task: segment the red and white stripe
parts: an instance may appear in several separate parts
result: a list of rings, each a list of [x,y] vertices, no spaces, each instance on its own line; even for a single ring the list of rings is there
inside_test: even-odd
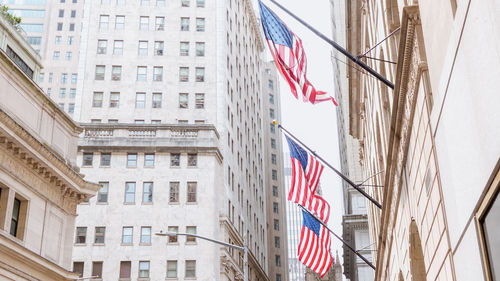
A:
[[[323,277],[328,271],[333,261],[330,251],[330,233],[325,227],[321,226],[320,231],[320,235],[319,237],[311,230],[307,227],[303,226],[302,228],[300,241],[298,251],[299,260],[305,265],[315,272],[319,274]]]
[[[298,85],[303,95],[304,101],[308,101],[314,104],[320,102],[331,100],[336,106],[337,104],[333,97],[322,91],[317,91],[309,81],[306,76],[307,68],[307,60],[301,39],[297,37],[293,34],[293,50],[285,46],[276,44],[271,41],[267,42],[271,53],[278,69],[290,86],[292,92],[295,97],[298,98],[297,89],[296,85]]]
[[[309,161],[305,173],[299,160],[295,158],[291,157],[292,165],[292,179],[291,186],[288,197],[288,200],[296,203],[302,206],[317,216],[321,220],[326,223],[328,222],[330,211],[330,204],[320,196],[315,194],[316,189],[319,182],[319,179],[324,168],[322,164],[309,154]]]

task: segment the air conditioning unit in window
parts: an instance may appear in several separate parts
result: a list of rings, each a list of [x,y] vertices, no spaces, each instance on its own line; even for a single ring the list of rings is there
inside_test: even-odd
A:
[[[97,50],[97,54],[105,54],[106,53],[106,49],[102,48],[98,48]]]
[[[163,50],[156,50],[156,55],[159,56],[163,56]]]
[[[165,25],[161,24],[157,26],[157,30],[159,31],[163,31],[164,30],[164,26]]]
[[[112,74],[112,81],[120,81],[121,76],[119,75],[114,74],[113,76]]]

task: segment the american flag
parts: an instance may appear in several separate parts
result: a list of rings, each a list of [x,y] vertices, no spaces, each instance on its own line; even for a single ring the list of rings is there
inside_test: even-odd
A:
[[[301,39],[294,35],[286,26],[269,8],[259,1],[261,20],[268,46],[278,69],[290,86],[292,93],[298,99],[297,86],[303,95],[304,101],[308,101],[314,104],[320,102],[331,100],[336,106],[337,104],[333,97],[324,92],[316,90],[306,77],[307,67],[307,60]]]
[[[305,265],[315,272],[319,274],[323,277],[328,271],[333,261],[330,251],[330,233],[323,225],[306,211],[302,210],[303,219],[303,223],[298,251],[299,260]]]
[[[325,223],[328,221],[330,213],[330,205],[320,196],[315,193],[324,167],[317,159],[308,153],[301,147],[287,136],[285,136],[289,146],[292,166],[292,179],[290,191],[289,190],[288,200],[303,206],[321,219]]]

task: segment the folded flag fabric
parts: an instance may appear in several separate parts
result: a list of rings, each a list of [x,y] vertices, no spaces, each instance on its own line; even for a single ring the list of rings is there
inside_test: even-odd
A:
[[[285,136],[289,146],[292,166],[292,178],[291,187],[287,199],[301,205],[314,214],[325,223],[327,223],[330,215],[330,204],[320,196],[315,193],[324,167],[317,159],[308,153],[301,147],[287,136]]]
[[[298,99],[297,86],[303,95],[304,101],[308,101],[314,104],[321,102],[331,100],[336,106],[337,104],[333,97],[322,91],[317,91],[309,81],[306,76],[307,68],[307,60],[301,39],[296,36],[269,8],[259,1],[260,13],[261,21],[269,49],[274,59],[276,65],[278,69],[288,83],[294,96]]]
[[[303,223],[298,251],[299,260],[305,265],[315,272],[319,274],[323,277],[328,271],[333,262],[333,258],[330,252],[331,247],[330,242],[330,233],[323,225],[306,211],[302,210],[303,219]]]

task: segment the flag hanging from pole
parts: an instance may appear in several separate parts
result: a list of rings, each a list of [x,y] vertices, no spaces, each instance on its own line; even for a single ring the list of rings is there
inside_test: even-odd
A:
[[[330,244],[330,235],[329,230],[324,227],[321,223],[303,209],[302,211],[303,223],[298,251],[299,260],[305,265],[315,272],[319,274],[323,277],[328,271],[333,261],[333,258],[330,252],[331,245]]]
[[[324,167],[317,159],[308,153],[301,147],[287,136],[285,136],[289,146],[292,168],[292,179],[291,186],[288,197],[289,200],[301,205],[314,214],[325,223],[327,223],[330,215],[330,204],[320,196],[315,193]]]
[[[261,20],[268,46],[278,69],[288,83],[294,96],[298,99],[297,86],[302,93],[304,101],[308,101],[314,104],[321,102],[331,100],[336,106],[337,104],[333,97],[322,91],[317,91],[309,81],[306,76],[307,66],[307,60],[301,39],[294,35],[287,27],[269,8],[259,1]]]

